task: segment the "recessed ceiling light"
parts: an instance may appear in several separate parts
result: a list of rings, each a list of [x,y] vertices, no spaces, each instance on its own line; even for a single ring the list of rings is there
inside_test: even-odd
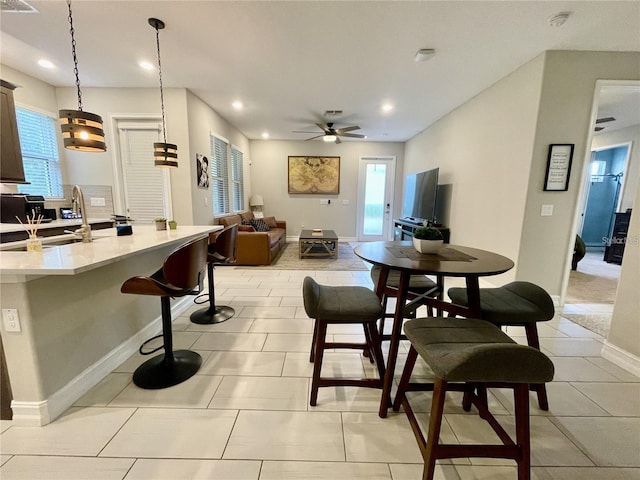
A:
[[[154,70],[155,66],[151,63],[146,61],[140,61],[139,64],[139,66],[143,69],[148,71],[153,70]]]
[[[393,105],[389,103],[384,103],[381,108],[383,112],[387,113],[393,110]]]
[[[237,100],[232,103],[232,107],[236,110],[242,110],[243,108],[243,102],[238,100]]]
[[[417,62],[422,62],[427,60],[431,58],[435,55],[435,49],[421,49],[416,52],[416,53],[414,57],[414,61]]]
[[[41,59],[39,60],[38,61],[38,65],[44,68],[51,69],[55,68],[55,65],[50,61],[45,59]]]
[[[261,135],[263,139],[268,139],[269,137],[269,133],[267,132],[263,132]]]
[[[564,11],[566,12],[560,12],[548,18],[549,25],[555,28],[558,28],[564,25],[567,21],[571,13],[572,12],[568,12]]]

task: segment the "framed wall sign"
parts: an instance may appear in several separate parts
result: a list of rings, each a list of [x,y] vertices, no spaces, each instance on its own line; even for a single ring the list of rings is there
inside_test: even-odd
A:
[[[550,144],[549,150],[543,191],[567,191],[568,188],[574,145],[574,144]]]
[[[340,178],[340,157],[326,156],[288,156],[288,194],[339,194]]]
[[[208,189],[209,185],[209,161],[207,157],[201,154],[196,154],[196,170],[197,184],[198,188]]]

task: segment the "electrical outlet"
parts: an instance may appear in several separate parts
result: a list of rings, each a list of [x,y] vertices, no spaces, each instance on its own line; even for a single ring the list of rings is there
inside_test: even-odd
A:
[[[90,197],[90,202],[91,206],[100,206],[104,207],[106,204],[105,198],[103,197]]]
[[[17,309],[2,309],[2,316],[6,332],[21,332],[21,328]]]

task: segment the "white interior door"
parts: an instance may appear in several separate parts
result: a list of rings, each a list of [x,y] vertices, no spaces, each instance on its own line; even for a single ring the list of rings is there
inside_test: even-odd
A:
[[[379,241],[392,239],[392,214],[393,208],[392,201],[396,157],[361,157],[359,168],[358,207],[357,212],[357,229],[356,236],[358,241]]]

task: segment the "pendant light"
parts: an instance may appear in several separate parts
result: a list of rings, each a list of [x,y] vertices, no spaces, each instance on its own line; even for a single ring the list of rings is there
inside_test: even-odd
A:
[[[149,18],[148,22],[156,31],[156,39],[158,59],[158,66],[160,89],[161,106],[162,122],[163,142],[157,142],[153,144],[154,150],[154,163],[156,167],[170,167],[174,168],[178,166],[177,157],[177,145],[168,143],[166,139],[166,127],[163,89],[160,50],[159,35],[159,30],[165,28],[165,23],[157,18]]]
[[[71,0],[67,0],[68,10],[68,19],[70,26],[71,41],[78,101],[78,110],[59,110],[59,116],[64,144],[64,148],[75,150],[90,152],[106,152],[106,145],[104,139],[104,134],[102,118],[98,115],[83,111],[82,98],[80,84],[72,15]]]

